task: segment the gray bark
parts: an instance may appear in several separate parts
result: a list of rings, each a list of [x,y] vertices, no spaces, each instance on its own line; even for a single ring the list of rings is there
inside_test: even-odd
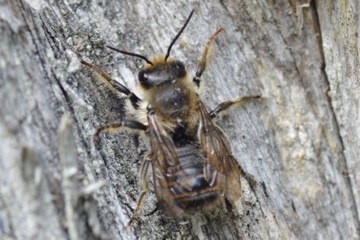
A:
[[[357,0],[331,2],[327,1],[231,1],[161,3],[146,1],[84,1],[80,0],[52,1],[0,1],[0,103],[0,239],[250,239],[360,239],[360,171],[359,62],[359,4]],[[119,121],[129,115],[126,109],[125,98],[103,85],[89,70],[80,66],[81,59],[101,65],[119,81],[134,90],[136,86],[137,73],[144,63],[138,59],[111,52],[104,45],[109,45],[148,56],[163,54],[193,8],[195,15],[171,52],[172,56],[185,62],[190,74],[194,74],[206,39],[219,27],[226,29],[217,39],[212,60],[203,78],[207,91],[202,99],[210,109],[223,100],[260,93],[263,97],[262,102],[251,102],[222,114],[216,121],[228,135],[234,155],[243,168],[256,179],[257,185],[252,189],[244,179],[242,197],[231,212],[200,213],[184,219],[167,218],[161,210],[147,216],[156,206],[156,198],[151,190],[140,218],[130,229],[124,228],[135,209],[139,195],[138,170],[147,148],[145,139],[130,131],[125,130],[115,134],[104,134],[98,143],[91,139],[96,128],[106,123]]]

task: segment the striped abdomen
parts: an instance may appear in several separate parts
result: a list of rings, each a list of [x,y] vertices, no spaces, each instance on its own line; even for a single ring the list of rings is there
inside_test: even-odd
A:
[[[220,203],[220,195],[214,187],[210,187],[209,183],[204,179],[204,156],[198,147],[190,144],[176,148],[176,152],[179,160],[179,166],[172,166],[168,168],[170,174],[167,176],[168,190],[172,196],[170,202],[168,198],[160,200],[160,203],[167,213],[172,216],[179,216],[185,213],[201,210],[215,206]]]

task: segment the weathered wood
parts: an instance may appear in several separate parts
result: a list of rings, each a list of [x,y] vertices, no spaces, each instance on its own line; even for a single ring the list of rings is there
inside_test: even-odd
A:
[[[359,89],[359,75],[360,55],[359,51],[360,47],[359,41],[360,16],[358,11],[360,4],[358,1],[344,1],[333,3],[328,3],[320,1],[317,4],[319,9],[318,13],[320,22],[325,62],[325,70],[329,85],[329,95],[333,110],[336,116],[344,157],[343,161],[337,163],[341,168],[347,182],[346,191],[351,192],[350,198],[351,204],[348,206],[351,210],[355,219],[360,219],[360,150],[359,146],[360,140],[360,133],[359,100],[360,96]]]
[[[0,4],[0,103],[0,239],[275,239],[358,239],[360,235],[360,195],[359,124],[358,104],[359,94],[359,4],[356,0],[333,3],[326,1],[238,1],[226,0],[218,2],[200,3],[189,2],[165,3],[138,1],[86,1],[72,0],[56,2],[16,0]],[[127,114],[124,97],[103,86],[91,72],[80,65],[81,59],[101,65],[119,81],[134,90],[136,86],[137,73],[143,64],[141,60],[109,51],[104,45],[109,45],[149,56],[165,52],[170,42],[184,22],[192,8],[196,13],[185,31],[173,48],[171,55],[185,62],[190,73],[194,74],[206,40],[219,26],[225,29],[216,42],[212,61],[204,75],[206,90],[204,100],[209,109],[221,101],[247,95],[261,94],[265,99],[232,109],[218,117],[217,122],[228,135],[236,158],[246,171],[259,182],[253,190],[244,179],[243,195],[231,213],[200,214],[184,219],[169,219],[160,210],[146,217],[156,206],[155,196],[151,191],[140,218],[133,228],[124,229],[136,206],[139,193],[137,184],[139,167],[147,149],[145,140],[130,131],[103,135],[99,142],[93,142],[92,135],[98,126],[123,119]]]

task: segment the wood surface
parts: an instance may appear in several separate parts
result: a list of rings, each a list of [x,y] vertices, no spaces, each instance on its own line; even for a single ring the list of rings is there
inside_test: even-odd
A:
[[[0,6],[0,239],[310,239],[360,239],[360,162],[359,53],[360,5],[357,0],[325,1],[224,0],[220,1],[192,1],[162,2],[158,1],[30,0],[2,0]],[[80,64],[81,59],[100,65],[118,81],[136,92],[137,74],[144,64],[141,60],[111,51],[104,46],[108,45],[149,56],[163,54],[193,8],[195,13],[188,26],[174,46],[171,55],[185,63],[190,75],[194,74],[207,38],[219,27],[225,28],[214,44],[212,59],[203,77],[205,88],[203,99],[209,110],[224,100],[245,96],[261,94],[263,99],[232,108],[217,118],[216,122],[228,136],[235,157],[248,174],[256,179],[257,185],[253,188],[243,179],[242,197],[228,214],[220,211],[178,219],[167,218],[161,210],[149,215],[156,207],[156,198],[152,189],[139,220],[129,229],[125,228],[135,208],[140,194],[138,184],[139,167],[146,153],[148,141],[135,132],[126,130],[102,135],[99,142],[94,142],[92,137],[97,127],[129,117],[125,97],[104,86],[92,72]]]

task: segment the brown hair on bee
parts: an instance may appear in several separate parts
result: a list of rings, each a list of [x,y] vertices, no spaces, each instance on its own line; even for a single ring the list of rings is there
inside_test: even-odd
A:
[[[97,66],[83,61],[81,62],[92,69],[97,73],[116,90],[127,95],[134,109],[145,115],[144,121],[126,120],[98,128],[95,134],[96,137],[102,132],[125,127],[144,131],[149,139],[151,148],[140,169],[141,196],[136,210],[130,223],[139,215],[145,200],[145,195],[148,191],[148,182],[152,172],[155,192],[161,207],[170,216],[178,217],[190,212],[213,208],[224,203],[226,199],[233,202],[240,197],[241,189],[241,176],[252,182],[253,181],[240,166],[232,155],[225,134],[211,121],[218,114],[235,104],[240,104],[250,99],[261,98],[257,96],[244,97],[221,103],[209,113],[197,93],[201,82],[201,77],[206,67],[209,50],[216,37],[222,31],[222,27],[212,35],[206,44],[194,78],[190,79],[189,75],[183,63],[170,57],[171,48],[185,28],[193,15],[193,10],[183,26],[169,46],[165,56],[159,55],[149,59],[144,56],[110,47],[109,48],[123,54],[139,57],[147,63],[137,76],[143,93],[142,98],[138,97],[126,87],[112,79],[110,75]]]

